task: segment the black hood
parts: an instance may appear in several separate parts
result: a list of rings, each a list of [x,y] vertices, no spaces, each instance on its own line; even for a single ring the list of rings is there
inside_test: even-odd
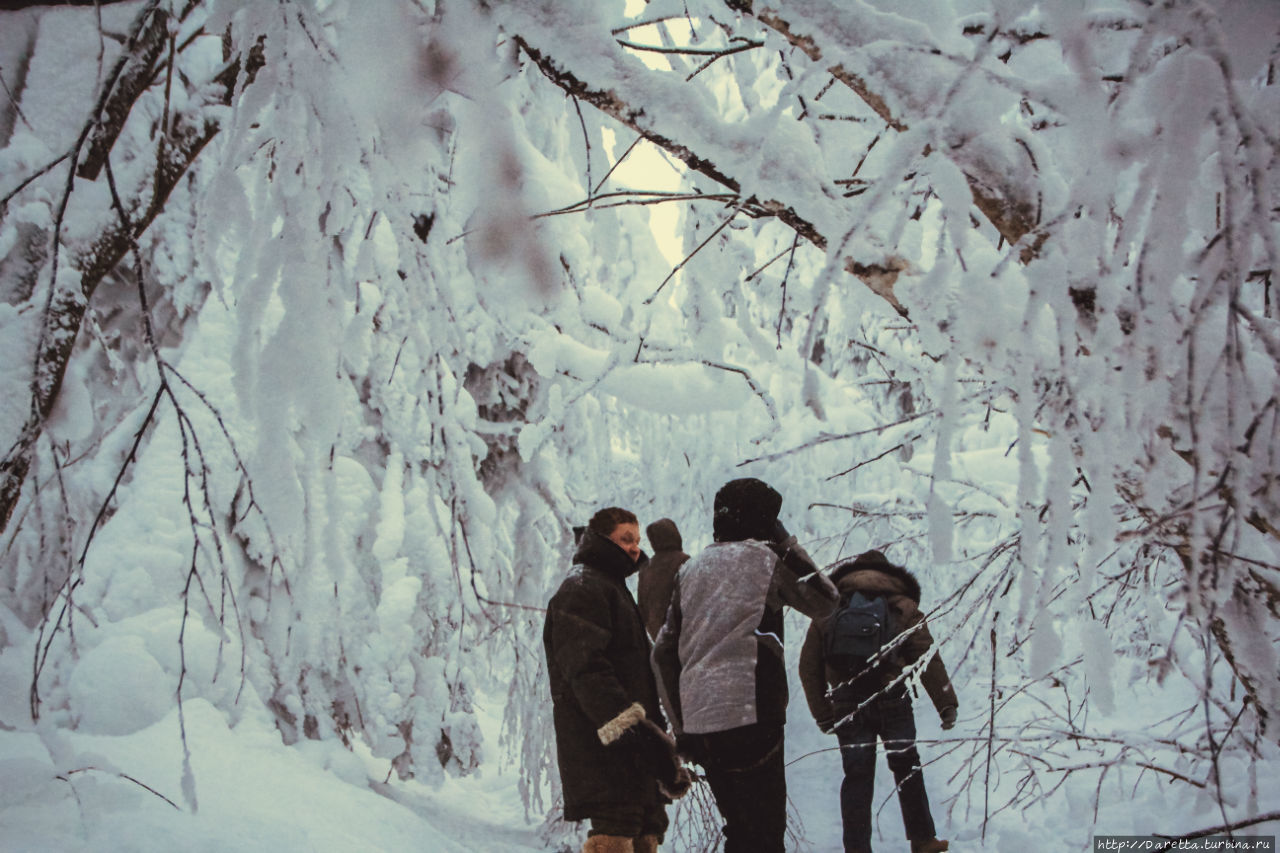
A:
[[[625,551],[608,537],[588,528],[583,534],[574,557],[574,563],[588,566],[616,578],[621,581],[637,571],[647,561],[647,557],[642,551],[639,560],[633,563]]]

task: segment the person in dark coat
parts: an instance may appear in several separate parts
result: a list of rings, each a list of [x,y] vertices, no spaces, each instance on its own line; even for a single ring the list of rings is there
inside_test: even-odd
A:
[[[725,853],[782,853],[786,829],[786,796],[783,739],[788,692],[783,650],[783,606],[792,606],[814,619],[827,615],[835,607],[837,592],[778,519],[783,497],[764,482],[751,477],[728,482],[715,496],[713,525],[714,543],[682,566],[676,575],[671,602],[652,654],[662,693],[683,755],[702,765],[724,822]]]
[[[682,539],[676,524],[670,518],[663,518],[646,526],[646,535],[654,551],[653,557],[640,567],[637,589],[637,599],[647,633],[651,639],[655,638],[664,621],[670,601],[676,573],[680,566],[690,558],[682,549]]]
[[[553,705],[553,715],[566,821],[591,821],[584,853],[650,853],[656,850],[667,827],[666,802],[687,789],[688,779],[675,756],[674,742],[667,736],[649,658],[650,645],[636,604],[624,582],[642,560],[638,522],[631,512],[613,506],[596,512],[580,539],[572,569],[549,602],[543,634]]]
[[[882,652],[883,662],[871,671],[872,684],[855,688],[849,674],[832,665],[825,654],[834,616],[812,622],[800,653],[799,674],[811,713],[822,731],[837,734],[845,774],[840,793],[845,853],[871,853],[873,785],[877,737],[884,740],[888,764],[895,778],[905,828],[913,853],[931,853],[948,850],[948,842],[937,839],[915,741],[916,733],[911,700],[903,672],[931,652],[933,641],[920,608],[921,588],[913,573],[889,562],[883,553],[872,549],[832,569],[830,576],[845,603],[855,591],[867,598],[886,597],[890,641]],[[920,681],[939,713],[943,729],[951,729],[957,718],[958,699],[939,655],[933,653],[920,673]]]

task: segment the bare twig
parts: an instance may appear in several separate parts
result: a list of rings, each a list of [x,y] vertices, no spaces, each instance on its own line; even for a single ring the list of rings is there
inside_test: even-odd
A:
[[[1264,823],[1280,822],[1280,811],[1273,811],[1255,817],[1233,822],[1226,822],[1220,825],[1198,830],[1179,836],[1172,836],[1157,834],[1156,837],[1168,839],[1169,843],[1156,848],[1154,850],[1167,850],[1176,849],[1178,843],[1214,835],[1230,833],[1235,831]]]
[[[180,807],[168,797],[132,776],[123,772],[106,770],[91,766],[80,767],[55,776],[58,780],[68,781],[71,776],[82,773],[91,772],[107,773],[137,785],[165,802],[175,809],[181,811]]]
[[[622,47],[638,51],[675,55],[709,56],[716,59],[736,53],[764,46],[763,40],[743,40],[742,44],[721,48],[696,48],[670,47],[638,44],[627,40],[620,39],[616,41]]]
[[[645,305],[651,304],[678,272],[695,256],[730,224],[739,214],[742,208],[738,206],[697,246],[672,269],[652,294],[643,301]]]

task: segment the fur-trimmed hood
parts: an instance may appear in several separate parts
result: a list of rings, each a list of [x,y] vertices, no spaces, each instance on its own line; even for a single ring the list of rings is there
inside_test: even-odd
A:
[[[831,571],[829,577],[842,595],[858,591],[883,595],[903,595],[909,598],[918,606],[921,600],[922,592],[920,584],[915,575],[904,567],[891,564],[880,551],[869,551],[853,559],[840,564]]]

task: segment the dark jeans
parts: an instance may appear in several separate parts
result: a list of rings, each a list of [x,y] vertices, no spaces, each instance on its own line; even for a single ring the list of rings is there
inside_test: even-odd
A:
[[[915,742],[916,732],[910,698],[903,695],[880,697],[861,709],[851,721],[839,727],[836,732],[840,744],[844,775],[840,796],[845,851],[871,852],[872,808],[877,737],[885,742],[888,764],[897,784],[899,803],[907,838],[913,841],[928,840],[936,835]]]
[[[680,742],[690,758],[702,766],[724,822],[725,853],[783,853],[786,827],[786,790],[782,724],[770,725],[758,723],[717,733],[684,735]]]

